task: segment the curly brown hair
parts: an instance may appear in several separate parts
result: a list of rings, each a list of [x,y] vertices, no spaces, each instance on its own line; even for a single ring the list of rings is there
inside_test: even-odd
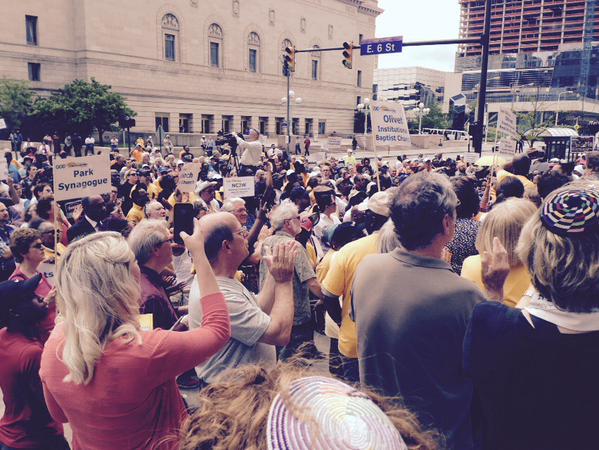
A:
[[[41,238],[41,234],[38,230],[30,228],[19,228],[11,235],[10,248],[17,262],[22,262],[24,257],[28,252],[32,243]]]
[[[217,381],[211,384],[200,392],[198,409],[183,425],[180,437],[180,450],[216,450],[235,449],[260,450],[266,447],[266,427],[270,406],[275,396],[279,394],[286,396],[293,381],[316,373],[304,365],[280,363],[272,368],[265,368],[255,365],[245,366],[225,372]],[[436,450],[441,447],[438,442],[440,437],[437,433],[423,430],[414,415],[404,408],[400,407],[397,399],[388,398],[371,391],[360,390],[382,409],[397,429],[410,450]],[[310,418],[305,418],[310,423]]]

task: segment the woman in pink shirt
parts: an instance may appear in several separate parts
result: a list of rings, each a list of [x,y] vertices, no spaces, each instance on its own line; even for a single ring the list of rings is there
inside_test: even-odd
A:
[[[174,377],[201,363],[218,351],[231,337],[228,311],[204,251],[204,239],[198,224],[192,237],[184,234],[184,242],[192,256],[201,290],[204,315],[202,327],[186,332],[174,332],[160,329],[144,332],[139,327],[140,270],[131,251],[122,236],[113,232],[96,233],[72,243],[63,256],[58,268],[56,285],[59,309],[64,320],[56,326],[43,351],[40,371],[46,402],[53,418],[61,423],[69,422],[73,432],[73,448],[86,450],[173,449],[178,447],[177,433],[187,414]]]

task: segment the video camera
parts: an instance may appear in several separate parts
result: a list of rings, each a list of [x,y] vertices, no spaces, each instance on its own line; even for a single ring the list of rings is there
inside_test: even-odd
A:
[[[243,139],[243,135],[239,134],[231,133],[227,133],[220,136],[214,141],[217,146],[222,146],[226,144],[230,146],[231,150],[231,156],[236,158],[237,154],[237,149],[238,145],[237,140],[237,136]]]

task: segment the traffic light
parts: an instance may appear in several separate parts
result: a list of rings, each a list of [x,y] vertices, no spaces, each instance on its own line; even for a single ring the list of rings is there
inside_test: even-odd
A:
[[[342,62],[345,67],[352,70],[353,49],[353,42],[344,42],[343,45],[344,50],[343,53],[343,58],[344,56],[343,62]]]
[[[285,48],[284,61],[284,69],[283,69],[285,74],[288,72],[295,72],[295,47],[291,46]]]

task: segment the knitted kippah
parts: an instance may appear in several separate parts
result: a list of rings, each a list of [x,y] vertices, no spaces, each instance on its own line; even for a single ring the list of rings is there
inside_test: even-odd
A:
[[[593,188],[586,190],[582,190],[579,188],[571,188],[573,189],[563,191],[550,195],[542,207],[541,214],[541,220],[545,227],[554,233],[564,237],[584,234],[599,231],[599,191]]]
[[[294,381],[287,396],[276,395],[270,408],[267,424],[267,441],[269,450],[311,450],[315,449],[342,450],[374,449],[379,450],[407,450],[407,447],[397,429],[381,409],[366,395],[342,382],[331,378],[316,376],[311,376]]]

